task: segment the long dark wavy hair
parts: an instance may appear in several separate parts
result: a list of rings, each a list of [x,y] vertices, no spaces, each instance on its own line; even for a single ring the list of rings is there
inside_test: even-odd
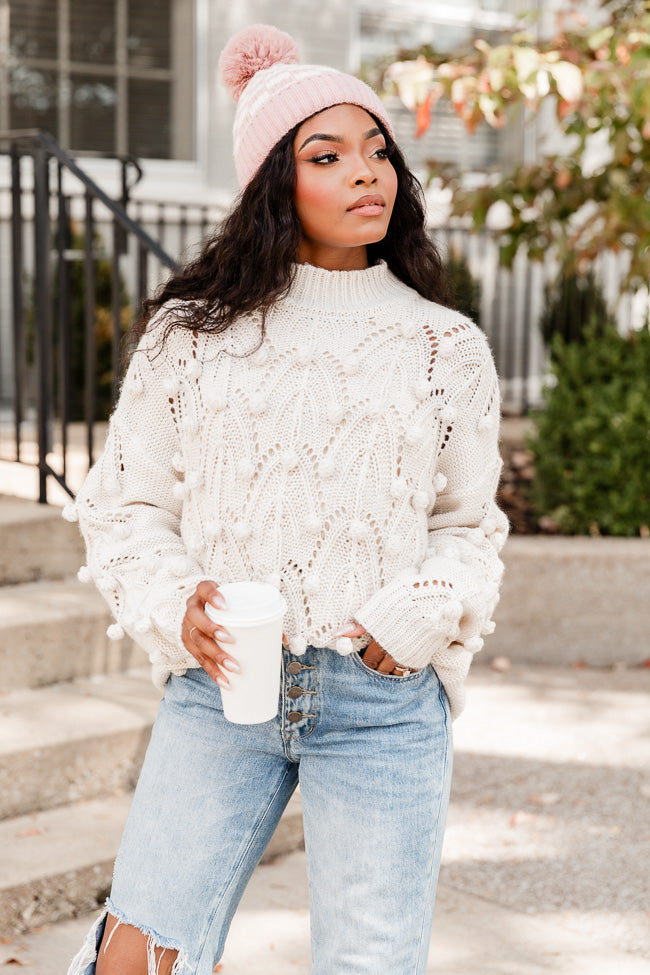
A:
[[[199,255],[176,272],[161,286],[153,297],[144,301],[142,313],[127,335],[127,349],[134,349],[154,314],[168,302],[183,302],[182,313],[170,316],[163,333],[163,342],[171,329],[181,327],[202,332],[221,332],[230,326],[240,315],[257,310],[262,312],[262,336],[265,315],[270,306],[290,289],[292,267],[303,234],[294,203],[296,173],[293,144],[298,125],[278,142],[215,233],[206,240]],[[447,305],[451,298],[447,278],[438,251],[426,232],[424,196],[420,183],[410,171],[400,150],[379,119],[375,121],[386,139],[387,155],[397,174],[396,199],[386,235],[382,240],[367,246],[369,265],[384,260],[395,275],[425,298]]]

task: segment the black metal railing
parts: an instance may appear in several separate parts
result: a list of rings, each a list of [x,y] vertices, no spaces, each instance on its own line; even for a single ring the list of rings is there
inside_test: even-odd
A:
[[[121,375],[121,342],[125,327],[122,273],[122,260],[130,249],[135,255],[135,273],[131,283],[132,316],[138,313],[149,286],[149,266],[152,258],[165,269],[173,269],[177,263],[126,209],[130,191],[143,173],[133,157],[114,157],[121,170],[121,199],[113,200],[48,133],[40,131],[0,132],[0,154],[10,157],[11,293],[11,347],[3,340],[5,373],[13,372],[13,387],[6,412],[11,416],[13,456],[2,458],[24,462],[23,432],[27,419],[35,426],[39,480],[39,502],[47,502],[47,478],[54,478],[71,497],[74,493],[67,478],[68,432],[74,418],[84,423],[88,465],[94,461],[95,423],[98,419],[97,312],[97,272],[99,259],[110,264],[110,299],[108,303],[111,400],[115,399]],[[82,335],[74,335],[72,307],[79,297],[72,270],[82,264],[83,316]],[[103,228],[109,227],[109,245],[97,237],[98,207],[102,210]],[[79,342],[83,347],[82,377],[71,368]],[[58,428],[56,470],[50,461],[55,423]],[[73,202],[82,191],[83,209],[73,222]],[[79,382],[83,384],[82,402],[73,413],[73,400],[80,400]],[[9,330],[2,329],[3,339]]]

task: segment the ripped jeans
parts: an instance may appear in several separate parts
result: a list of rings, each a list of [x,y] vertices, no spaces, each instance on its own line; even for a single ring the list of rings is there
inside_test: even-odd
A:
[[[284,650],[278,714],[273,720],[255,725],[235,725],[224,719],[219,686],[200,668],[169,679],[157,716],[117,858],[110,897],[69,969],[67,975],[93,975],[108,913],[148,935],[149,974],[155,975],[154,945],[179,950],[172,975],[210,975],[222,954],[228,929],[243,892],[298,782],[301,790],[311,915],[312,975],[423,975],[426,965],[451,777],[452,755],[449,709],[444,691],[432,666],[403,677],[384,675],[368,668],[356,652],[344,657],[331,650],[310,647],[299,658]]]

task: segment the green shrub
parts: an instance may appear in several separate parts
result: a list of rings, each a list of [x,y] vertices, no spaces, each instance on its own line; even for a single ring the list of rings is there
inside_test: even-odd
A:
[[[113,378],[112,345],[113,324],[112,309],[112,265],[109,257],[96,257],[94,262],[95,278],[95,320],[94,324],[95,340],[95,421],[108,420],[112,407],[112,390]],[[71,262],[69,266],[70,282],[71,368],[71,420],[78,421],[85,419],[86,340],[85,327],[85,274],[83,258]],[[128,327],[132,316],[124,283],[120,275],[120,317],[121,339]],[[82,233],[74,232],[72,238],[72,248],[81,254],[85,245]],[[100,253],[103,249],[101,237],[97,232],[94,242],[94,253]],[[58,282],[55,281],[53,290],[55,310],[58,294]]]
[[[454,308],[471,319],[480,327],[480,283],[472,274],[468,261],[462,253],[452,246],[444,263],[444,269],[447,275],[452,296],[452,304]]]
[[[566,342],[557,334],[552,343],[552,371],[555,382],[545,390],[545,409],[533,415],[535,432],[528,441],[534,455],[535,475],[531,490],[531,498],[538,516],[549,516],[557,523],[559,531],[568,534],[597,534],[622,536],[647,535],[650,522],[650,331],[647,326],[623,338],[611,324],[601,327],[595,323],[585,329],[582,343]]]
[[[546,288],[545,307],[540,319],[540,330],[545,343],[551,347],[555,335],[559,333],[565,341],[582,342],[584,330],[589,326],[596,327],[601,332],[610,318],[602,290],[592,269],[587,274],[579,274],[574,268],[565,266],[554,283]]]
[[[94,421],[104,421],[109,418],[113,405],[113,358],[112,265],[110,257],[96,257],[94,261],[95,279],[94,325],[95,341],[94,377],[95,389]],[[83,254],[84,238],[82,233],[72,228],[68,249],[78,256],[68,262],[70,297],[69,326],[70,330],[69,393],[69,418],[72,422],[85,420],[86,342],[85,319],[85,279]],[[27,368],[31,387],[35,382],[36,347],[35,332],[35,281],[29,277],[26,281],[25,343]],[[58,413],[61,380],[59,358],[59,282],[56,266],[52,274],[52,319],[54,335],[54,346],[51,353],[55,386],[55,407]],[[123,279],[120,274],[120,341],[128,330],[133,316]],[[96,255],[103,250],[102,237],[97,232],[93,249]]]

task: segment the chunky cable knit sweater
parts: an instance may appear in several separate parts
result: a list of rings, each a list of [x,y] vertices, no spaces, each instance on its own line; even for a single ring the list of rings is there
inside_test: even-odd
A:
[[[149,653],[157,686],[198,663],[184,649],[179,635],[187,598],[201,579],[269,581],[281,589],[290,607],[283,623],[290,650],[300,655],[308,644],[349,654],[370,641],[334,636],[354,618],[401,664],[417,668],[432,662],[446,690],[454,717],[464,705],[463,684],[472,657],[490,631],[503,567],[497,555],[507,534],[507,521],[493,501],[501,464],[497,446],[499,405],[497,377],[485,338],[475,325],[457,313],[426,300],[398,280],[383,263],[363,271],[335,272],[297,264],[291,290],[269,311],[261,347],[261,315],[251,313],[220,334],[203,334],[176,327],[161,346],[163,326],[183,316],[183,306],[166,307],[155,317],[131,361],[110,426],[106,447],[65,516],[79,519],[89,558],[79,577],[94,580],[117,619],[108,634],[119,639],[125,630]]]

